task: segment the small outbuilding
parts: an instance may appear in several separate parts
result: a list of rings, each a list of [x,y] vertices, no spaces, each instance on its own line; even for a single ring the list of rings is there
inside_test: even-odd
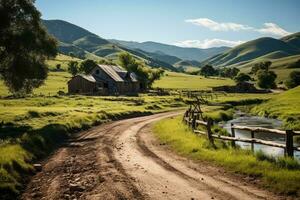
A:
[[[68,92],[71,94],[76,94],[99,95],[114,95],[133,94],[137,93],[141,90],[140,84],[135,73],[127,71],[118,66],[108,65],[99,65],[92,70],[88,75],[82,75],[82,74],[72,77],[72,79],[68,81]]]

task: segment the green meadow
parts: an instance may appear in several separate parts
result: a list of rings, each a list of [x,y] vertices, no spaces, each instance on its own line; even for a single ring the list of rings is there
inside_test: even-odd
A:
[[[165,74],[160,80],[156,81],[153,87],[156,87],[170,89],[176,89],[197,90],[211,90],[212,87],[220,86],[225,85],[234,85],[234,81],[230,79],[215,77],[206,78],[202,76],[189,75],[181,73],[170,72],[166,72]]]
[[[15,195],[19,193],[26,175],[33,173],[32,164],[47,155],[60,144],[74,133],[109,121],[128,117],[145,115],[177,109],[181,109],[187,106],[178,93],[174,92],[165,96],[153,96],[153,94],[141,94],[133,97],[123,96],[118,97],[114,96],[101,97],[97,96],[67,95],[58,95],[59,91],[67,93],[67,82],[71,76],[66,70],[69,60],[81,60],[61,55],[47,62],[50,71],[44,85],[34,90],[32,95],[21,98],[13,98],[0,79],[0,175],[0,191]],[[278,118],[284,120],[286,126],[299,128],[300,110],[297,103],[300,98],[300,87],[280,94],[224,94],[212,99],[213,102],[231,104],[233,108],[246,106],[248,111],[254,114]],[[205,90],[210,91],[211,87],[234,84],[233,80],[214,77],[208,78],[166,71],[165,75],[159,80],[154,83],[154,88],[161,88],[179,90]],[[199,140],[198,149],[203,142],[197,137],[193,143],[194,136],[183,139],[180,134],[189,135],[186,131],[176,125],[174,128],[179,128],[174,136],[178,144],[186,141],[184,152],[188,155],[188,149],[193,148]],[[209,112],[207,116],[219,121],[232,118],[235,109],[224,110],[220,113],[220,107],[216,107]],[[255,156],[234,150],[220,150],[223,154],[228,153],[235,156],[241,154],[241,160],[250,159],[249,164],[257,163]],[[203,149],[209,151],[211,158],[215,158],[217,164],[222,164],[218,152],[214,154],[212,150]],[[160,123],[178,123],[173,121],[164,121]],[[261,165],[272,166],[264,161]],[[56,69],[56,64],[60,64],[60,70]],[[248,168],[238,168],[240,172]],[[294,175],[293,172],[287,172],[290,176]],[[162,128],[161,134],[166,134]],[[294,191],[293,186],[289,191]],[[284,172],[278,170],[279,174]]]

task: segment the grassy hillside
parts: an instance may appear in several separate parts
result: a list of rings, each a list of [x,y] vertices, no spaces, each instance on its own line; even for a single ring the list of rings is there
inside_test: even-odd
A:
[[[281,40],[295,47],[296,48],[300,49],[300,32],[296,33],[283,37]]]
[[[282,40],[278,40],[273,38],[261,38],[244,43],[233,48],[224,53],[207,60],[203,63],[208,63],[217,66],[228,66],[256,59],[260,57],[265,56],[265,58],[276,59],[292,55],[300,54],[300,50]]]
[[[267,61],[267,60],[272,62],[271,69],[272,70],[278,75],[277,80],[277,82],[284,81],[287,79],[290,73],[291,72],[297,70],[295,71],[300,71],[300,66],[298,66],[298,67],[292,64],[296,63],[299,59],[300,61],[300,55],[296,55],[292,56],[289,56],[277,59],[273,59],[269,58],[270,59],[265,59],[264,56],[250,61],[245,63],[235,64],[237,65],[232,65],[232,67],[238,67],[244,72],[250,72],[252,66],[253,66],[257,63],[265,61]]]
[[[299,102],[300,98],[300,86],[298,86],[298,87],[277,95],[268,100],[268,101],[257,106],[252,109],[251,112],[258,115],[265,116],[273,118],[278,118],[284,121],[285,125],[287,128],[296,129],[300,130],[300,106]]]

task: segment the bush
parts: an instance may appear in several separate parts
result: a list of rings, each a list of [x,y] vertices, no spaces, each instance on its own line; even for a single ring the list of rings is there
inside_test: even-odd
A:
[[[289,76],[288,79],[285,83],[286,87],[290,89],[291,88],[292,88],[296,87],[300,85],[300,71],[292,71]]]
[[[234,81],[237,83],[239,83],[251,80],[251,77],[248,75],[244,73],[239,73],[238,75],[234,77]]]
[[[210,65],[206,65],[200,69],[200,74],[206,77],[209,76],[213,76],[217,74],[217,71]]]
[[[276,88],[276,84],[275,79],[276,81],[277,76],[273,71],[259,70],[257,73],[258,85],[260,88],[269,89]]]

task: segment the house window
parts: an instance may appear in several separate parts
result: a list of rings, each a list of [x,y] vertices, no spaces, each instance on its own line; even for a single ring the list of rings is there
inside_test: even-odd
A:
[[[101,73],[100,72],[97,68],[96,73],[97,74]]]
[[[104,88],[108,88],[108,84],[106,83],[104,83],[103,86]]]

